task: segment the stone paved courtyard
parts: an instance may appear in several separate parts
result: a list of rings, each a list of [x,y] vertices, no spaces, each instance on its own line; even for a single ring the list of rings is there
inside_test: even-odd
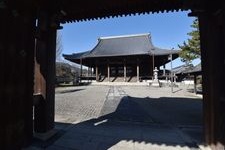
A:
[[[122,107],[128,111],[130,111],[128,115],[132,112],[138,115],[141,112],[136,112],[135,107],[131,107],[131,105],[136,105],[145,110],[145,113],[154,118],[154,113],[158,113],[161,117],[156,116],[158,121],[166,119],[167,123],[171,123],[171,116],[178,115],[175,119],[179,124],[186,123],[190,125],[192,123],[200,125],[201,123],[201,107],[202,103],[200,98],[194,94],[187,91],[184,87],[180,88],[173,88],[173,93],[171,93],[171,87],[155,88],[147,86],[116,86],[96,85],[92,86],[90,85],[88,86],[83,86],[67,87],[57,88],[56,91],[55,109],[56,113],[56,122],[63,122],[68,123],[79,122],[109,114],[117,111],[121,109]],[[126,116],[124,114],[117,117],[123,117],[123,119],[128,119],[129,116]],[[193,116],[186,116],[188,115],[196,115],[196,120],[193,120]],[[142,121],[146,121],[144,116]],[[144,113],[138,117],[145,115]],[[190,118],[192,120],[187,120]]]
[[[49,145],[42,146],[42,149],[57,150],[70,150],[74,149],[83,150],[104,150],[109,149],[120,150],[145,150],[149,149],[154,150],[180,149],[184,150],[193,149],[198,149],[202,141],[202,100],[194,94],[187,91],[185,87],[174,88],[171,94],[171,87],[156,88],[145,86],[130,85],[126,86],[119,85],[115,86],[111,85],[91,85],[87,86],[61,87],[56,89],[56,99],[55,103],[56,119],[56,128],[61,131],[64,131],[60,137]]]
[[[56,119],[57,122],[66,122],[70,123],[78,121],[78,122],[93,118],[99,117],[101,109],[102,109],[104,102],[109,90],[109,87],[105,86],[74,86],[76,87],[72,87],[62,88],[56,89],[55,103]]]

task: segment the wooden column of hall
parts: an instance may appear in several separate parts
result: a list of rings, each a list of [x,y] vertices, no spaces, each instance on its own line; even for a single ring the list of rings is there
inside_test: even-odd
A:
[[[93,75],[93,70],[91,65],[90,70],[90,74],[89,72],[90,77],[94,76]],[[91,79],[92,79],[93,78],[91,78]]]
[[[152,55],[152,59],[150,61],[150,78],[151,76],[153,81],[154,75],[155,61],[155,57],[156,56]]]
[[[98,68],[97,64],[96,63],[95,71],[96,77],[96,81],[99,81]]]
[[[139,59],[137,59],[137,70],[136,68],[137,72],[137,82],[139,82]]]
[[[206,11],[199,14],[200,39],[201,41],[201,54],[203,85],[203,98],[204,128],[205,138],[206,144],[210,145],[212,149],[221,150],[219,149],[224,149],[225,141],[225,93],[224,89],[225,83],[225,62],[224,64],[225,56],[225,15],[223,11],[221,11],[216,14]]]
[[[126,60],[124,60],[124,82],[126,82]]]
[[[35,41],[34,37],[35,23],[35,19],[33,16],[32,12],[27,12],[23,10],[24,12],[11,11],[9,7],[4,7],[4,3],[5,2],[1,3],[0,16],[1,23],[0,24],[0,65],[1,69],[0,78],[0,101],[1,99],[0,110],[1,125],[0,132],[0,150],[7,150],[22,149],[22,145],[27,145],[32,140],[33,132],[33,119],[32,110],[33,101],[32,103],[33,95],[33,83],[34,65],[33,61],[34,57],[34,45]]]
[[[109,60],[107,60],[107,74],[108,82],[110,82],[110,71]]]
[[[34,131],[37,133],[43,133],[47,134],[51,132],[54,128],[54,117],[55,109],[54,111],[55,99],[55,64],[56,42],[56,34],[57,26],[53,20],[52,21],[52,16],[49,14],[44,12],[40,12],[38,20],[37,31],[38,32],[36,46],[36,65],[38,65],[39,70],[37,70],[38,74],[35,74],[35,89],[34,93],[36,96],[39,95],[39,97],[35,105],[35,109],[34,110],[35,114],[34,119]],[[37,84],[41,86],[38,87]],[[37,93],[40,92],[42,93]]]

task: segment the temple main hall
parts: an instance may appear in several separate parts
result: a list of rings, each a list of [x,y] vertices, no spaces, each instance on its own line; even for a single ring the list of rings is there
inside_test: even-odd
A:
[[[172,60],[176,59],[178,56],[179,50],[167,49],[160,48],[153,45],[150,33],[144,34],[127,35],[104,37],[100,37],[96,46],[91,50],[79,53],[67,54],[63,54],[63,57],[67,60],[81,65],[81,71],[83,65],[89,68],[89,70],[93,70],[93,74],[91,76],[95,75],[96,81],[100,82],[105,81],[113,82],[117,81],[132,82],[138,82],[144,79],[153,79],[153,71],[155,68],[159,69],[163,65],[163,69],[159,73],[160,77],[166,76],[165,68],[165,64]]]

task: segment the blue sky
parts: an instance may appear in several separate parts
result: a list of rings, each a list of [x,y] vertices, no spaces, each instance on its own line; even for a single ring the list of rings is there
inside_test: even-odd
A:
[[[67,24],[63,24],[63,29],[60,31],[62,36],[63,52],[64,54],[68,54],[80,52],[90,50],[97,44],[97,39],[100,37],[108,36],[127,35],[132,34],[151,33],[152,41],[154,45],[161,48],[173,49],[178,49],[178,44],[182,43],[190,37],[186,34],[192,30],[190,26],[193,23],[194,17],[187,17],[188,11],[184,12],[164,13],[143,15],[139,15],[126,17],[112,18],[106,19],[81,22]],[[172,62],[174,67],[183,64],[179,59]],[[199,62],[198,60],[193,62],[195,64]]]

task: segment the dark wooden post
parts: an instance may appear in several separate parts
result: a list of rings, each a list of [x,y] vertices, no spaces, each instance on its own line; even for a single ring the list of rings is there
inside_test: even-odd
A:
[[[166,74],[165,64],[164,66],[163,64],[163,76],[167,75]]]
[[[118,77],[118,65],[116,65],[115,68],[115,76]]]
[[[55,94],[55,72],[56,38],[56,34],[57,26],[55,26],[55,22],[52,19],[52,15],[49,14],[45,12],[40,12],[38,20],[38,25],[37,27],[38,33],[36,49],[36,64],[38,64],[40,68],[40,72],[39,76],[41,76],[42,80],[40,80],[42,86],[40,91],[43,91],[35,107],[34,131],[37,133],[43,133],[47,136],[52,133],[54,126],[54,116]]]
[[[196,74],[192,75],[194,76],[194,93],[197,94],[197,75]]]
[[[34,36],[35,24],[35,19],[32,12],[20,12],[8,10],[9,8],[3,6],[5,2],[1,2],[0,19],[1,20],[0,27],[0,65],[1,69],[0,78],[0,102],[1,100],[0,109],[1,122],[0,137],[0,149],[21,149],[22,146],[28,144],[32,140],[33,132],[33,115],[32,111],[33,99],[33,87],[34,61],[34,46],[35,40]]]
[[[206,143],[214,149],[224,149],[225,139],[225,127],[224,129],[225,123],[225,94],[224,90],[225,80],[224,75],[225,77],[225,62],[224,64],[225,56],[225,23],[224,12],[222,11],[214,14],[210,12],[205,11],[204,13],[199,14],[200,37],[201,43],[202,72],[203,82],[203,107],[204,115],[205,137]]]

